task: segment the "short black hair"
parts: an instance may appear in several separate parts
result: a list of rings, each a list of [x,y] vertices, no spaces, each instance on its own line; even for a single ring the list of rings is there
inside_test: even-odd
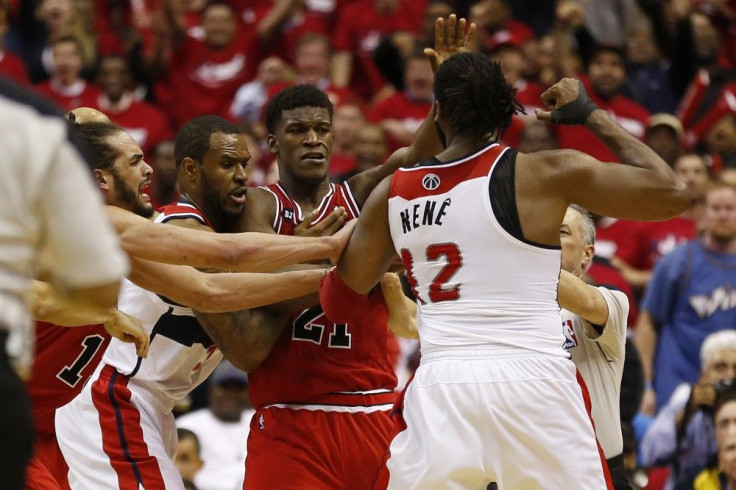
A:
[[[496,131],[499,139],[511,124],[513,115],[524,112],[523,107],[515,97],[516,90],[506,83],[498,62],[492,62],[487,56],[477,53],[462,53],[451,57],[441,65],[435,77],[434,86],[435,98],[441,107],[442,115],[449,123],[454,134],[468,136],[480,136]]]
[[[101,122],[93,122],[82,124],[78,124],[70,121],[71,126],[70,131],[74,132],[76,136],[80,138],[85,148],[85,152],[93,169],[107,170],[111,170],[120,152],[108,143],[106,139],[111,136],[124,131],[121,127],[111,123]]]
[[[332,121],[334,110],[333,106],[327,95],[323,92],[315,87],[307,84],[300,84],[285,89],[277,93],[268,104],[265,115],[265,124],[268,132],[271,134],[275,133],[277,127],[282,118],[283,111],[306,107],[312,107],[323,108],[327,110]]]
[[[175,162],[177,169],[180,167],[184,159],[188,157],[201,162],[205,154],[210,148],[210,139],[212,134],[220,133],[225,134],[239,134],[243,132],[241,128],[221,117],[212,115],[207,115],[194,118],[187,122],[178,133],[175,140],[174,154]]]

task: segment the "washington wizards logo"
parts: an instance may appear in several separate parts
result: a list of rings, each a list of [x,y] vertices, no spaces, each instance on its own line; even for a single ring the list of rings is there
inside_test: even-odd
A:
[[[423,177],[422,181],[422,185],[424,189],[431,191],[435,190],[439,187],[441,182],[439,177],[435,174],[428,174]]]

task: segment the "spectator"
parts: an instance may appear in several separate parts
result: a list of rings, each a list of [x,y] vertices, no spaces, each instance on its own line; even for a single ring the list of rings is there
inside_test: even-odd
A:
[[[64,36],[53,41],[51,47],[52,62],[51,79],[36,86],[38,92],[54,101],[62,110],[67,111],[80,107],[93,107],[97,105],[99,90],[94,86],[85,81],[81,76],[83,65],[83,48],[78,38],[71,36]]]
[[[170,140],[160,142],[154,149],[153,153],[152,166],[154,170],[151,183],[151,189],[149,195],[153,208],[157,209],[163,206],[177,202],[179,197],[178,182],[178,174],[175,163],[174,152],[174,141]]]
[[[717,453],[716,436],[712,417],[716,398],[736,377],[736,330],[728,329],[709,335],[702,344],[700,355],[702,368],[696,383],[692,384],[686,382],[679,385],[652,423],[641,444],[641,456],[644,466],[670,465],[670,476],[667,488],[674,489],[691,489],[695,478],[709,463]]]
[[[391,151],[410,144],[416,131],[431,109],[434,100],[433,91],[434,76],[430,62],[424,53],[418,51],[411,55],[406,61],[404,76],[405,90],[388,97],[377,104],[369,114],[370,121],[381,126],[386,133]]]
[[[470,22],[475,22],[478,28],[478,50],[484,52],[489,52],[502,44],[515,43],[520,45],[535,38],[534,32],[528,26],[512,17],[511,4],[510,0],[481,0],[470,8]]]
[[[358,96],[347,89],[338,87],[331,84],[329,79],[330,47],[329,39],[324,34],[310,33],[303,36],[299,41],[293,53],[293,65],[296,72],[294,81],[271,85],[268,89],[268,99],[270,100],[275,94],[284,89],[295,84],[308,84],[316,87],[326,93],[335,107],[348,102],[357,102]]]
[[[736,487],[736,430],[736,392],[732,386],[725,389],[723,393],[716,400],[713,417],[718,448],[718,466],[713,468],[707,468],[699,474],[694,483],[694,490],[725,490]]]
[[[663,58],[654,39],[651,28],[647,26],[635,29],[627,36],[626,45],[626,57],[629,63],[626,87],[625,92],[634,100],[648,109],[651,113],[674,113],[677,107],[678,99],[673,90],[670,79],[670,63]]]
[[[650,223],[636,222],[631,224],[631,238],[617,250],[613,263],[620,269],[629,283],[636,288],[644,288],[651,278],[651,270],[660,258],[668,254],[677,246],[696,237],[697,231],[697,224],[703,213],[703,195],[709,182],[709,174],[707,164],[701,156],[694,154],[686,154],[677,159],[673,168],[682,181],[686,184],[691,195],[691,205],[682,215],[668,220]]]
[[[292,62],[302,38],[307,35],[312,34],[326,35],[330,29],[331,12],[322,12],[311,9],[310,3],[303,0],[283,0],[269,3],[256,10],[256,34],[258,43],[264,57],[269,56],[276,56],[290,63]]]
[[[626,130],[639,139],[643,139],[649,114],[646,109],[622,94],[626,77],[625,59],[622,49],[610,46],[597,46],[590,59],[587,72],[589,79],[586,85],[592,99],[600,108],[605,110]],[[617,160],[614,154],[597,138],[588,130],[581,126],[559,128],[560,148],[570,148],[585,152],[602,161],[612,162]]]
[[[123,57],[118,55],[112,55],[101,58],[97,80],[102,90],[95,105],[102,111],[114,122],[122,127],[136,142],[146,155],[160,143],[173,138],[169,122],[164,114],[156,107],[146,102],[136,100],[132,91],[132,78],[127,60]]]
[[[288,66],[279,57],[269,57],[259,63],[257,75],[255,79],[241,86],[237,91],[230,108],[230,116],[243,124],[252,124],[261,122],[263,108],[269,99],[272,86],[286,81],[290,77]]]
[[[715,183],[706,191],[702,239],[691,241],[678,247],[658,262],[644,296],[636,329],[636,343],[641,355],[645,378],[648,383],[641,409],[645,414],[653,414],[667,402],[678,385],[684,382],[692,383],[697,380],[700,369],[698,352],[704,339],[708,334],[736,325],[736,303],[733,291],[736,285],[736,189],[722,183]]]
[[[673,115],[665,113],[658,113],[650,117],[647,123],[647,128],[644,139],[644,142],[654,150],[659,156],[672,166],[683,151],[683,141],[684,131],[681,122]]]
[[[498,45],[491,53],[491,58],[500,63],[506,82],[517,90],[516,98],[524,107],[526,114],[516,114],[513,119],[512,124],[503,135],[503,141],[511,146],[518,146],[521,132],[526,124],[536,121],[534,114],[536,109],[544,109],[541,96],[546,88],[533,81],[526,80],[523,76],[523,72],[526,62],[524,53],[518,44],[510,42]]]
[[[24,63],[19,57],[5,49],[5,43],[4,39],[9,26],[8,14],[8,10],[4,2],[0,2],[0,74],[25,85],[29,85],[29,79],[26,67]]]
[[[187,35],[183,15],[174,13],[167,1],[168,28],[173,32],[169,35],[160,34],[148,59],[151,69],[166,76],[157,82],[155,93],[161,105],[178,129],[195,116],[210,114],[227,117],[234,96],[238,88],[255,75],[257,55],[257,44],[251,33],[243,29],[230,6],[226,3],[219,1],[207,4],[201,15],[201,25],[204,35],[202,41]],[[171,56],[166,56],[166,45],[173,45]]]
[[[197,435],[201,451],[201,458],[204,463],[192,480],[200,490],[228,490],[242,487],[244,478],[246,450],[246,442],[250,429],[250,423],[254,412],[250,400],[247,375],[233,366],[227,361],[223,361],[212,374],[209,383],[209,400],[208,407],[179,417],[176,422],[178,429],[188,429]]]
[[[332,42],[335,52],[333,56],[331,80],[334,86],[343,88],[347,87],[366,100],[370,100],[373,96],[386,87],[386,82],[373,62],[372,55],[380,41],[381,37],[396,31],[403,31],[415,33],[420,30],[423,15],[419,15],[427,3],[422,0],[357,0],[345,6],[339,14]]]
[[[329,167],[329,174],[332,179],[355,171],[356,165],[355,151],[356,147],[358,134],[362,127],[366,124],[365,117],[360,106],[353,103],[348,103],[334,107],[333,128],[335,143],[332,160]]]
[[[364,124],[357,132],[354,148],[354,156],[355,168],[350,172],[337,176],[334,181],[343,182],[348,180],[353,176],[372,168],[381,165],[385,161],[388,153],[388,144],[385,134],[380,126],[372,124]]]
[[[680,35],[679,42],[673,55],[673,62],[678,62],[685,66],[677,67],[673,64],[673,69],[678,68],[682,73],[673,74],[685,80],[687,89],[678,109],[678,116],[687,130],[691,128],[715,105],[725,85],[736,81],[736,72],[725,67],[718,60],[720,45],[718,34],[710,18],[703,12],[694,10],[679,23]],[[680,89],[680,94],[685,90]]]
[[[201,448],[199,440],[196,434],[190,430],[182,428],[177,428],[178,444],[175,459],[175,464],[181,475],[185,488],[188,483],[192,485],[195,478],[205,464],[201,457]]]

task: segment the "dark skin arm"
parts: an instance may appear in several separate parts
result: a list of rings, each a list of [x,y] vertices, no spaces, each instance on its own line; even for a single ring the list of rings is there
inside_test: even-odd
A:
[[[388,219],[388,199],[391,177],[386,177],[371,194],[363,207],[360,218],[337,268],[339,275],[346,285],[358,293],[367,294],[381,279],[383,275],[397,258],[389,230]]]
[[[516,162],[516,188],[517,206],[524,236],[533,242],[559,246],[559,226],[569,204],[576,203],[597,214],[632,220],[654,221],[667,219],[681,214],[689,205],[687,189],[674,172],[656,153],[622,128],[604,110],[595,110],[587,117],[585,125],[615,153],[621,163],[604,163],[586,154],[572,150],[560,150],[536,153],[532,155],[518,154]],[[542,99],[549,108],[558,108],[575,100],[579,93],[578,80],[564,78],[543,94]],[[550,112],[539,112],[537,118],[550,121]]]

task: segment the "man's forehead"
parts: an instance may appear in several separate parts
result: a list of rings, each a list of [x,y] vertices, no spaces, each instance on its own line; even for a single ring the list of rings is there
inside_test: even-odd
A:
[[[243,151],[248,152],[247,141],[245,135],[242,133],[232,133],[228,134],[220,132],[215,132],[210,135],[209,144],[209,149],[213,151],[231,152],[236,151]]]
[[[321,121],[324,120],[331,122],[329,111],[325,108],[321,107],[315,107],[308,106],[291,109],[284,109],[282,112],[282,121],[284,124],[309,122],[317,120]]]

